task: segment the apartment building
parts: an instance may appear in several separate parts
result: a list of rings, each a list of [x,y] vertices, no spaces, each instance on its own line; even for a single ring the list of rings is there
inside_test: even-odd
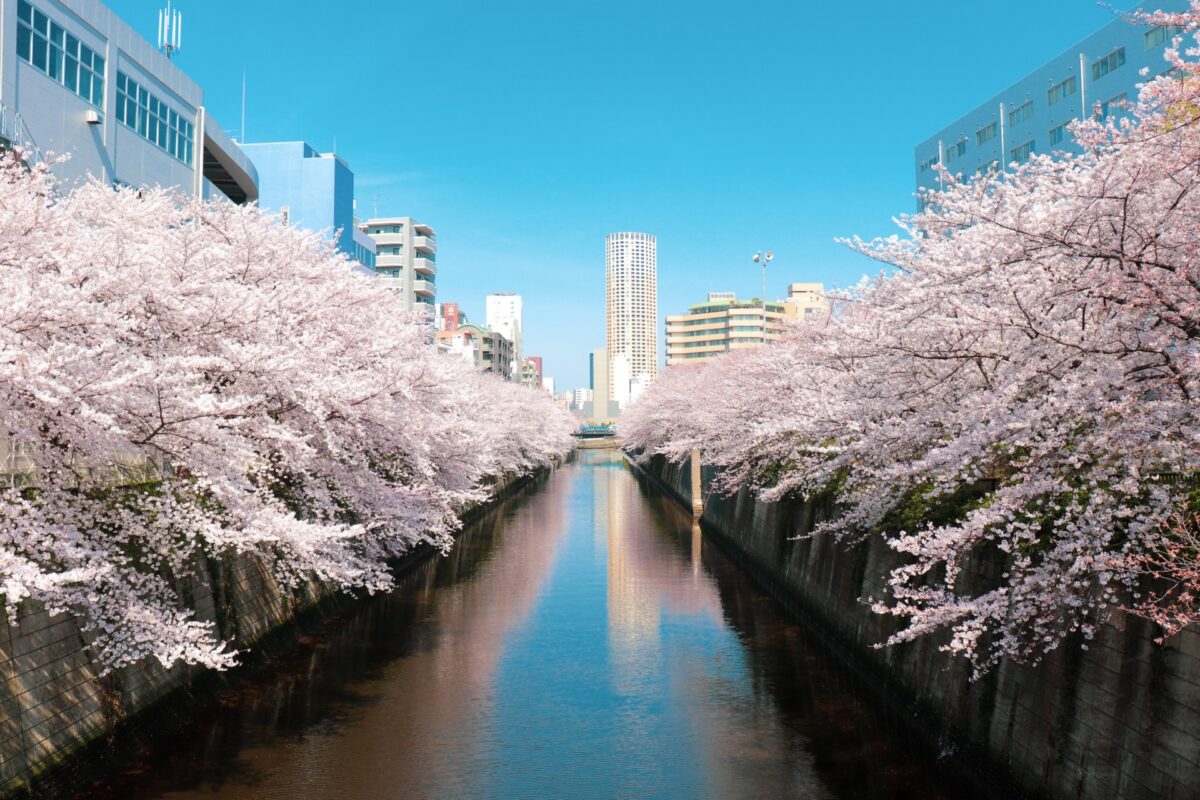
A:
[[[436,300],[437,254],[435,231],[430,225],[417,222],[412,217],[386,217],[369,219],[360,227],[376,244],[376,271],[387,279],[390,285],[401,293],[408,309],[427,312],[432,316]]]
[[[701,363],[733,350],[758,348],[768,342],[778,340],[784,331],[784,322],[789,316],[788,303],[780,301],[768,302],[738,300],[733,292],[710,292],[705,302],[691,306],[686,314],[666,316],[666,366],[684,363]]]

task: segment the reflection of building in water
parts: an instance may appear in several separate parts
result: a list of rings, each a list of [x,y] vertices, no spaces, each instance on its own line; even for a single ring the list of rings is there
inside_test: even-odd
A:
[[[706,616],[719,626],[724,623],[720,600],[713,583],[700,566],[699,526],[690,528],[691,540],[680,538],[688,532],[690,517],[681,514],[679,527],[656,518],[636,481],[622,463],[594,470],[597,544],[603,530],[606,555],[608,634],[615,686],[619,689],[656,679],[662,667],[662,619],[669,614]]]
[[[645,502],[634,496],[637,487],[625,469],[603,470],[606,476],[607,522],[607,592],[610,645],[622,644],[630,646],[656,641],[659,635],[659,605],[654,586],[646,572],[645,566],[655,567],[645,550],[648,542],[653,537],[645,510]]]

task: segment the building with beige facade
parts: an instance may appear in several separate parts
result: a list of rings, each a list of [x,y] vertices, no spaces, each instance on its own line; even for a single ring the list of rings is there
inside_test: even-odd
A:
[[[765,343],[779,339],[784,329],[784,321],[788,316],[787,304],[782,301],[768,302],[764,307],[762,302],[737,300],[733,292],[709,293],[706,302],[691,306],[686,314],[666,317],[666,362],[668,366],[683,363],[701,363],[733,350],[759,348]]]
[[[617,396],[611,360],[621,355],[626,358],[630,377],[645,375],[652,379],[658,375],[657,327],[658,323],[656,237],[647,233],[619,232],[606,236],[606,314],[607,388],[610,399]]]
[[[791,283],[788,287],[788,296],[784,303],[786,318],[790,320],[810,320],[827,314],[831,308],[826,297],[823,283]]]
[[[376,244],[375,269],[394,288],[400,291],[408,310],[424,310],[432,314],[436,299],[436,234],[431,226],[417,222],[410,217],[369,218],[361,228]]]

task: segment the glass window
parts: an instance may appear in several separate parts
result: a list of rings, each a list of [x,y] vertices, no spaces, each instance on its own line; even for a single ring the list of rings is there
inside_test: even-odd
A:
[[[992,122],[977,131],[977,144],[981,145],[996,137],[998,126],[996,122]]]
[[[1077,80],[1073,75],[1048,90],[1048,104],[1053,105],[1062,100],[1076,93],[1077,89]]]
[[[1031,140],[1010,150],[1011,161],[1021,163],[1029,159],[1035,151],[1035,141]]]
[[[1145,49],[1149,51],[1161,45],[1179,35],[1184,31],[1180,26],[1159,26],[1145,33]]]
[[[1065,132],[1066,124],[1062,124],[1049,131],[1049,141],[1051,146],[1062,143],[1065,139]]]
[[[1126,103],[1127,97],[1125,93],[1122,93],[1106,101],[1101,104],[1100,113],[1102,117],[1107,117],[1120,110],[1121,106]]]
[[[1114,71],[1126,63],[1126,57],[1125,48],[1121,47],[1092,64],[1092,79],[1097,80],[1106,75]]]
[[[74,36],[24,0],[18,2],[17,56],[88,102],[103,107],[103,93],[104,60],[97,56]]]
[[[1009,112],[1009,120],[1010,126],[1015,126],[1033,116],[1033,106],[1032,99],[1014,109]]]

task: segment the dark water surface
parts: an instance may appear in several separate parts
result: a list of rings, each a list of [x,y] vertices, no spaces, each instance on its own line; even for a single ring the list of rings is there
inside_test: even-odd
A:
[[[641,485],[616,453],[585,452],[573,463],[468,528],[451,556],[429,559],[405,575],[394,593],[358,605],[302,641],[295,651],[254,671],[183,732],[160,738],[80,796],[99,798],[307,799],[528,798],[957,798],[969,795],[896,729],[815,642],[693,526],[691,519],[672,502]]]

